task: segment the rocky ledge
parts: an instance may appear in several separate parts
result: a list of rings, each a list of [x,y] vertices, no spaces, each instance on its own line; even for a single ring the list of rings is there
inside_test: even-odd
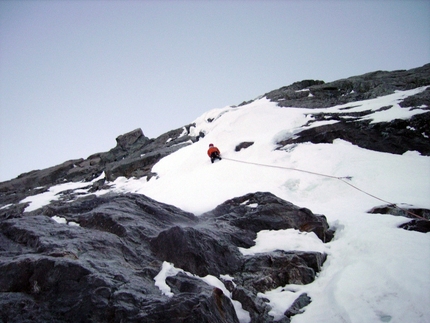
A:
[[[421,67],[408,70],[388,71],[378,71],[335,81],[327,83],[317,80],[304,80],[267,93],[263,96],[283,107],[322,108],[370,99],[391,94],[396,91],[403,91],[425,86],[430,85],[430,63]],[[421,96],[419,95],[406,101],[407,106],[426,104],[429,106],[429,96],[428,94]]]
[[[257,294],[288,284],[308,284],[314,280],[326,258],[325,254],[317,252],[278,251],[244,256],[239,248],[251,248],[259,230],[292,229],[315,233],[325,243],[333,237],[324,216],[313,214],[310,210],[298,207],[269,193],[257,192],[227,201],[212,211],[198,217],[172,206],[160,203],[142,195],[130,194],[121,195],[109,194],[98,197],[93,195],[70,202],[57,201],[32,212],[2,213],[0,226],[0,322],[183,322],[239,322],[231,300],[239,301],[251,317],[251,322],[274,322],[269,314],[270,306]],[[166,262],[183,270],[164,279],[172,294],[165,296],[155,284],[155,279]],[[310,302],[306,295],[297,295],[297,300],[281,322],[289,322],[289,318]],[[225,283],[226,290],[209,285],[201,278],[212,275]]]

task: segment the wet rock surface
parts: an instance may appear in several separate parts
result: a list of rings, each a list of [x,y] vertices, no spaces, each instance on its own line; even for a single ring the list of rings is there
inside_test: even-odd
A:
[[[273,318],[268,314],[270,307],[258,294],[289,283],[307,284],[313,281],[325,259],[325,255],[317,252],[288,252],[280,251],[252,256],[243,256],[238,247],[252,247],[258,230],[271,229],[304,228],[318,233],[323,239],[327,239],[329,229],[324,217],[313,214],[267,193],[257,192],[224,203],[200,218],[176,208],[137,194],[92,196],[67,202],[56,201],[38,210],[24,213],[17,212],[14,217],[0,219],[0,320],[7,322],[238,322],[230,297],[217,288],[207,284],[200,278],[209,275],[222,279],[221,275],[230,275],[234,283],[225,281],[233,299],[238,300],[249,313],[253,322],[272,322]],[[154,277],[159,273],[164,260],[187,272],[167,277],[166,282],[174,295],[170,297],[163,294],[155,285]],[[252,201],[253,207],[249,208],[240,201]],[[54,222],[53,216],[64,219],[63,223]]]

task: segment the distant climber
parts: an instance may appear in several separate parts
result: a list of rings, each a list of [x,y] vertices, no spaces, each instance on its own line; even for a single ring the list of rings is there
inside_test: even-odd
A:
[[[210,158],[212,163],[214,163],[214,160],[217,159],[221,160],[220,153],[219,149],[212,144],[209,144],[209,148],[207,152],[207,153]]]

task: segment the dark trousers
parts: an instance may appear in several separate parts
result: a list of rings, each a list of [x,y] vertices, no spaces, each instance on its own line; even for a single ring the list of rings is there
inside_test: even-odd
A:
[[[221,160],[221,159],[220,155],[216,152],[213,152],[210,156],[212,164],[213,162],[214,164],[214,160],[217,159]]]

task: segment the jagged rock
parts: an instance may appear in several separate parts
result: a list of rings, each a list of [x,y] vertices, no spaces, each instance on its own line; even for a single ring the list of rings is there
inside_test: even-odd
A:
[[[251,317],[251,322],[270,322],[274,320],[268,315],[269,309],[266,302],[267,300],[262,297],[256,297],[254,292],[249,291],[241,286],[236,285],[236,287],[232,288],[231,293],[232,291],[232,298],[240,302],[244,310],[248,311]]]
[[[428,220],[415,219],[407,223],[400,225],[399,228],[403,228],[403,229],[411,231],[415,231],[419,232],[426,233],[430,232],[430,221]]]
[[[278,198],[270,193],[257,192],[248,194],[225,202],[212,211],[206,213],[199,217],[199,225],[191,227],[184,227],[176,226],[161,232],[156,238],[151,240],[151,248],[160,259],[173,263],[177,266],[200,276],[211,274],[216,276],[222,273],[231,274],[234,278],[235,286],[229,285],[234,299],[240,301],[245,309],[250,313],[253,322],[272,322],[267,305],[257,294],[288,284],[308,284],[314,280],[326,258],[324,254],[316,252],[288,252],[278,251],[270,253],[244,257],[237,250],[238,246],[250,248],[253,244],[252,240],[260,230],[293,228],[317,232],[321,238],[326,240],[330,235],[325,217],[312,214],[309,210],[300,208]],[[194,288],[190,286],[185,288]]]
[[[41,170],[36,170],[22,174],[15,179],[0,183],[0,206],[17,203],[28,196],[38,194],[43,190],[47,190],[52,186],[67,181],[77,182],[82,181],[90,182],[99,176],[104,172],[108,181],[113,181],[120,176],[138,178],[147,176],[148,179],[155,175],[152,171],[152,167],[162,158],[198,140],[202,133],[197,137],[190,136],[190,128],[193,124],[167,132],[154,139],[150,139],[144,136],[141,128],[117,137],[117,146],[107,152],[94,154],[85,159],[77,159],[68,161],[56,166]],[[14,216],[9,209],[9,217]]]
[[[38,194],[45,190],[51,186],[62,182],[67,178],[67,174],[76,167],[77,164],[83,161],[83,159],[77,159],[75,160],[71,160],[55,166],[42,170],[37,170],[22,174],[15,179],[0,183],[0,205],[3,205],[11,203],[17,203],[29,195]]]
[[[414,218],[421,217],[430,220],[430,211],[429,209],[419,208],[401,207],[397,207],[396,205],[385,205],[381,206],[375,207],[368,211],[368,213],[373,214],[388,214],[398,216],[404,216],[406,217],[416,219]]]
[[[239,282],[247,289],[256,293],[261,292],[261,293],[289,284],[305,285],[310,283],[315,279],[315,275],[320,269],[321,264],[325,261],[326,256],[319,253],[307,253],[308,257],[302,257],[303,252],[289,252],[278,251],[267,254],[259,254],[251,257],[247,257],[243,265],[242,272],[235,275],[235,281]],[[313,263],[319,263],[318,271],[315,271],[308,262],[311,256]]]
[[[69,203],[57,203],[39,210],[40,215],[28,215],[0,222],[0,239],[1,243],[0,268],[2,274],[0,278],[0,304],[5,304],[6,308],[0,308],[0,317],[10,322],[60,321],[69,320],[90,322],[115,321],[141,322],[143,314],[141,306],[154,315],[158,312],[166,312],[173,305],[169,298],[160,296],[160,292],[154,285],[153,279],[162,264],[151,254],[147,241],[157,232],[178,223],[192,224],[196,221],[194,216],[171,206],[158,203],[143,196],[135,195],[112,195],[102,197],[94,197]],[[47,216],[55,214],[80,223],[81,227],[58,224]],[[207,291],[205,295],[197,295],[194,303],[201,301],[212,305],[217,303]],[[178,303],[182,303],[185,311],[186,297],[182,297]],[[15,299],[14,304],[10,303],[7,299]],[[149,317],[146,322],[156,322]],[[28,311],[22,313],[23,305]],[[227,316],[226,321],[235,321]],[[190,314],[189,307],[185,313]],[[208,315],[208,322],[212,319]],[[178,318],[177,322],[183,322]]]
[[[260,224],[257,215],[247,216],[252,230],[234,225],[229,216],[242,212],[243,205],[229,204],[228,214],[222,215],[220,207],[202,217],[196,217],[175,207],[157,202],[143,195],[110,193],[99,197],[94,195],[74,200],[58,200],[40,209],[25,213],[16,211],[15,217],[0,219],[0,317],[8,322],[68,321],[107,322],[238,322],[230,299],[218,289],[206,284],[199,276],[229,274],[234,278],[235,284],[229,285],[234,299],[243,301],[253,323],[273,322],[268,305],[257,293],[288,283],[310,283],[326,258],[318,253],[282,252],[243,257],[238,248],[253,246],[257,227],[265,228],[274,227],[267,218]],[[181,274],[166,278],[166,282],[174,294],[173,298],[163,295],[153,282],[160,269],[163,261],[168,261],[196,276]],[[246,199],[266,204],[264,209],[255,208],[254,212],[275,209],[280,205],[289,204],[268,193],[246,194]],[[272,218],[278,228],[290,228],[288,216],[284,215],[284,219]],[[300,221],[295,217],[302,216],[308,219],[310,211],[291,215],[303,226],[306,221]],[[64,218],[64,223],[54,222],[53,217]],[[317,217],[322,224],[324,218]],[[81,226],[72,226],[72,222]]]
[[[120,161],[109,164],[106,168],[105,172],[106,176],[109,181],[113,181],[119,177],[122,176],[129,178],[132,177],[139,178],[149,174],[153,165],[159,161],[163,157],[160,153],[156,152],[145,155],[141,157],[132,158],[128,158]]]
[[[398,227],[406,230],[413,231],[421,232],[425,233],[430,232],[430,210],[428,209],[419,208],[397,207],[393,205],[387,205],[383,206],[375,207],[368,211],[368,213],[375,214],[390,214],[396,216],[402,216],[413,219],[412,221],[403,224]]]
[[[182,228],[177,226],[168,230],[161,232],[157,238],[151,241],[151,248],[160,259],[173,263],[177,266],[192,273],[203,277],[209,274],[217,276],[221,274],[231,274],[239,270],[241,265],[241,255],[237,247],[233,245],[226,239],[209,231],[196,228]]]
[[[249,147],[255,143],[253,142],[243,142],[239,144],[235,147],[235,151],[237,152],[241,150],[241,149],[245,149]]]
[[[140,138],[144,138],[144,142],[145,141],[149,139],[144,137],[143,131],[139,128],[125,134],[121,135],[116,138],[117,144],[117,145],[126,150],[127,149],[132,145],[136,143],[136,141],[140,139]]]
[[[214,219],[227,222],[231,225],[242,229],[256,233],[262,230],[275,230],[291,228],[308,232],[313,232],[324,242],[329,242],[333,235],[328,231],[328,225],[325,216],[313,214],[309,209],[301,208],[281,199],[270,193],[266,192],[257,192],[234,198],[225,202],[217,207],[212,211],[206,213],[201,216],[202,219]]]
[[[300,314],[303,312],[303,308],[311,303],[311,298],[305,293],[303,293],[296,299],[290,307],[290,308],[283,314],[289,318],[295,315]]]
[[[385,95],[392,94],[396,90],[407,90],[428,85],[430,84],[430,63],[421,67],[408,70],[393,71],[389,72],[385,71],[378,71],[335,81],[328,83],[320,81],[307,80],[300,82],[266,93],[265,97],[272,101],[277,102],[281,107],[323,108],[362,100],[370,99]]]
[[[305,142],[320,143],[331,143],[336,139],[342,139],[366,149],[397,154],[402,154],[408,151],[417,151],[424,155],[430,155],[430,146],[428,138],[430,134],[430,112],[415,115],[409,119],[403,120],[396,119],[389,122],[371,123],[371,120],[364,120],[360,118],[374,112],[370,111],[349,112],[346,107],[343,113],[313,113],[309,113],[313,118],[308,125],[314,122],[322,120],[328,121],[335,120],[336,123],[310,128],[278,141],[279,149],[287,146]],[[284,107],[321,108],[374,98],[392,93],[396,90],[408,90],[423,86],[430,85],[430,63],[422,67],[406,71],[399,71],[387,72],[379,71],[349,78],[329,83],[318,84],[318,82],[304,81],[267,93],[266,97]],[[402,107],[412,109],[417,108],[430,109],[430,87],[422,92],[406,98],[398,104]],[[380,111],[386,110],[392,107],[380,107]]]
[[[292,138],[282,140],[277,143],[281,148],[288,145],[307,142],[317,143],[331,143],[336,139],[342,139],[364,148],[382,152],[398,154],[402,154],[408,151],[417,151],[424,155],[430,155],[430,148],[429,139],[422,134],[430,134],[430,112],[421,114],[416,115],[407,120],[401,120],[397,119],[390,122],[371,123],[369,120],[355,121],[341,119],[338,123],[311,128],[298,133]]]
[[[203,322],[210,323],[214,322],[223,323],[237,323],[239,322],[233,306],[229,298],[218,288],[209,286],[201,280],[193,277],[188,276],[182,273],[178,273],[177,275],[166,279],[166,283],[170,286],[172,291],[175,295],[164,305],[159,307],[156,311],[150,311],[140,316],[141,322],[151,322],[155,323],[162,322],[169,322],[176,323],[185,322],[198,323]]]
[[[178,322],[227,322],[239,322],[231,302],[227,296],[218,288],[209,286],[201,280],[184,274],[179,272],[178,274],[167,278],[166,283],[170,286],[173,293],[178,296],[173,297],[181,300],[178,307],[172,306],[169,312],[164,313],[164,320],[161,321],[177,322],[175,319],[178,315],[180,317]],[[180,307],[188,307],[182,309]]]

